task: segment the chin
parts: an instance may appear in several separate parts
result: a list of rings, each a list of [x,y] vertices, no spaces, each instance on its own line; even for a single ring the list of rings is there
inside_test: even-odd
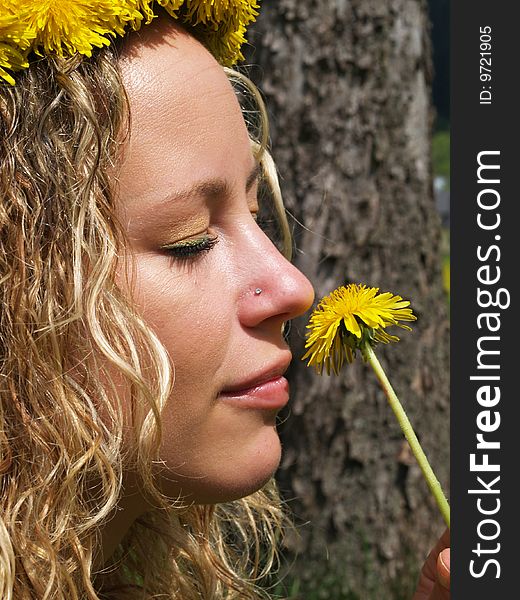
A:
[[[272,478],[279,466],[281,458],[281,445],[278,435],[273,428],[272,433],[267,440],[256,446],[252,452],[244,452],[242,456],[235,456],[231,465],[227,465],[222,473],[223,477],[213,489],[207,488],[206,493],[201,494],[202,499],[198,500],[199,503],[213,503],[226,502],[239,499],[252,494],[260,489]]]
[[[216,457],[211,469],[205,469],[205,474],[191,477],[169,475],[176,478],[175,484],[171,479],[163,488],[163,492],[171,497],[182,498],[187,502],[198,504],[214,504],[236,500],[252,494],[262,488],[273,476],[279,466],[281,458],[281,446],[279,438],[274,427],[268,435],[264,435],[262,440],[254,444],[244,444],[234,448],[232,452]]]

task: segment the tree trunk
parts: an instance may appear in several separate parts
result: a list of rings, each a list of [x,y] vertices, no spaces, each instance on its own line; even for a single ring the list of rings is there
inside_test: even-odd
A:
[[[431,106],[432,63],[427,2],[420,0],[263,0],[259,20],[250,31],[246,62],[254,65],[249,72],[264,94],[270,114],[273,154],[279,170],[286,206],[295,219],[296,264],[314,283],[317,300],[344,282],[360,282],[410,298],[417,319],[412,332],[403,332],[398,345],[378,346],[377,353],[409,415],[425,451],[447,494],[449,483],[449,327],[441,274],[440,243],[441,224],[434,204],[430,150],[433,110]],[[419,568],[445,525],[372,371],[360,360],[344,368],[340,376],[319,376],[298,359],[303,353],[307,316],[292,323],[291,344],[296,362],[289,373],[292,400],[287,419],[280,428],[285,453],[278,482],[296,517],[300,536],[287,541],[290,562],[296,556],[288,581],[298,581],[296,599],[411,599]]]

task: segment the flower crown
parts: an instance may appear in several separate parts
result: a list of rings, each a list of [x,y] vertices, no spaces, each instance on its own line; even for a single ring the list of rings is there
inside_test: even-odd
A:
[[[197,29],[202,42],[222,64],[229,66],[242,59],[241,46],[246,41],[244,35],[248,24],[256,19],[258,6],[258,0],[1,0],[0,13],[0,78],[13,85],[15,81],[11,73],[27,68],[29,55],[32,51],[37,55],[51,54],[61,58],[78,54],[91,56],[94,47],[108,46],[117,35],[123,36],[128,30],[138,30],[142,24],[149,24],[157,15],[154,5],[160,5],[173,17]]]

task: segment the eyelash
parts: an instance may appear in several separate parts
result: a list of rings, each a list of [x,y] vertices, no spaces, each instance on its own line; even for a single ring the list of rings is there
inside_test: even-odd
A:
[[[174,259],[182,261],[192,260],[198,258],[203,254],[210,251],[214,247],[218,241],[218,237],[212,237],[209,236],[169,246],[164,246],[162,249]]]
[[[199,257],[203,254],[210,251],[214,247],[218,241],[217,237],[206,236],[205,237],[169,246],[163,246],[162,249],[165,252],[175,260],[182,261],[186,261],[193,260]],[[264,229],[267,223],[266,219],[260,219],[258,213],[251,213],[254,219],[261,229]]]

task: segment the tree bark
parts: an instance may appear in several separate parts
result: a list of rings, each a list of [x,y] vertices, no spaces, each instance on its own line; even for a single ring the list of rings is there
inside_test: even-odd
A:
[[[427,3],[421,0],[263,0],[259,20],[250,31],[246,60],[250,75],[263,92],[270,113],[272,149],[281,177],[281,185],[288,211],[294,216],[295,263],[314,283],[317,300],[344,282],[361,282],[408,298],[418,319],[411,332],[398,332],[400,343],[375,350],[406,410],[446,494],[449,486],[449,329],[447,302],[442,286],[440,248],[441,225],[434,204],[430,150],[433,110],[431,104],[432,61]],[[287,540],[288,561],[294,561],[288,581],[298,581],[297,599],[411,599],[417,574],[431,546],[445,528],[441,517],[371,369],[359,360],[344,368],[340,376],[319,376],[299,360],[304,350],[306,316],[293,322],[289,340],[296,360],[289,374],[292,402],[280,430],[285,454],[278,476],[280,487],[299,523],[299,536]]]

